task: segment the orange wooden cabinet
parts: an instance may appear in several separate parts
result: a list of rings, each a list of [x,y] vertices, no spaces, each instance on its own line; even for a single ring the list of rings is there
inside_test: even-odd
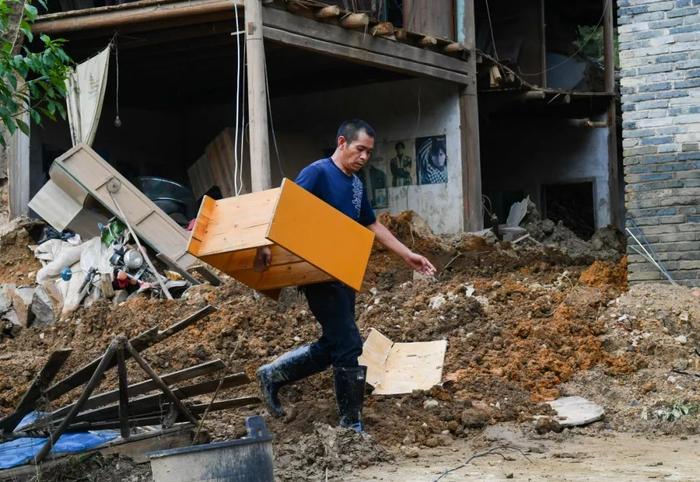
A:
[[[188,247],[188,253],[221,270],[252,288],[276,298],[281,288],[334,280],[340,281],[356,290],[360,289],[373,244],[374,233],[288,179],[284,179],[280,188],[218,200],[205,196],[199,211]],[[257,249],[264,246],[270,246],[272,257],[270,269],[262,272],[255,271],[253,267]]]

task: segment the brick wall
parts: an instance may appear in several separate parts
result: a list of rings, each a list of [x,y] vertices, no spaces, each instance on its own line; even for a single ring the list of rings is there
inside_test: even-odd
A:
[[[624,173],[626,183],[625,196],[628,224],[634,219],[652,244],[660,259],[678,282],[700,287],[700,0],[617,0],[620,48],[623,125]],[[629,263],[629,282],[664,279],[652,265],[630,250]]]

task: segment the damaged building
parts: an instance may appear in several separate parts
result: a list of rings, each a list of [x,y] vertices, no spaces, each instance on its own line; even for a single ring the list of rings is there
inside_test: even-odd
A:
[[[547,1],[442,1],[340,2],[290,1],[262,2],[264,57],[261,95],[268,109],[253,108],[249,99],[248,69],[252,66],[246,38],[245,2],[214,0],[182,3],[144,1],[106,5],[99,2],[49,2],[50,12],[39,17],[34,29],[69,40],[65,49],[78,63],[94,57],[109,45],[103,100],[92,147],[97,154],[151,198],[159,197],[158,189],[173,189],[164,197],[178,197],[178,202],[159,201],[181,226],[192,218],[204,193],[226,197],[279,185],[283,177],[294,178],[303,166],[328,154],[334,146],[335,127],[345,118],[365,118],[379,132],[372,160],[362,174],[376,212],[416,211],[438,233],[473,231],[505,221],[511,204],[528,196],[546,217],[561,222],[585,239],[599,228],[622,220],[620,179],[618,175],[612,2],[582,2],[571,8]],[[47,123],[14,140],[10,158],[10,204],[13,216],[29,212],[29,202],[48,180],[51,163],[74,145],[68,122]],[[266,130],[270,132],[264,148],[255,147]]]

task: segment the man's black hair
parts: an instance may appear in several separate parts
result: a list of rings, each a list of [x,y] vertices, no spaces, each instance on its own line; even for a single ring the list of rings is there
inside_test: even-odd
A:
[[[343,122],[338,129],[336,138],[343,136],[349,144],[357,140],[360,131],[364,131],[368,136],[374,138],[376,134],[374,129],[365,121],[358,119],[351,119]]]
[[[403,142],[401,141],[400,141],[395,144],[395,150],[396,150],[400,149],[398,148],[405,149],[405,146]]]

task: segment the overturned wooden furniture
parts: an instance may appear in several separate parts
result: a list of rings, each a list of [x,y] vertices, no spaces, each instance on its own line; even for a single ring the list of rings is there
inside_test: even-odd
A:
[[[124,214],[141,240],[158,252],[163,253],[183,268],[188,268],[195,261],[186,251],[189,233],[177,223],[92,149],[85,144],[78,144],[56,159],[49,170],[50,179],[29,203],[29,207],[56,229],[60,231],[66,228],[73,229],[85,236],[98,235],[97,222],[105,222],[108,216],[104,215],[105,209],[109,214],[122,218],[117,203],[122,207]],[[116,182],[122,187],[117,192],[111,193],[107,187]]]
[[[160,376],[156,373],[139,352],[186,328],[214,311],[214,307],[207,306],[161,331],[156,327],[128,340],[124,335],[116,337],[103,355],[52,385],[48,386],[71,351],[62,350],[53,354],[25,395],[14,413],[0,420],[0,426],[5,432],[5,437],[10,438],[43,435],[48,437],[33,461],[38,464],[46,457],[57,440],[64,432],[107,429],[120,429],[122,442],[133,437],[133,428],[160,425],[165,431],[178,423],[185,423],[192,427],[200,426],[202,416],[209,412],[260,403],[258,397],[246,396],[228,400],[213,401],[210,397],[207,403],[189,403],[184,400],[249,383],[249,379],[244,372],[221,375],[215,378],[188,385],[170,386],[226,369],[222,360],[215,360]],[[55,410],[14,432],[18,421],[36,407],[40,400],[54,400],[84,384],[84,388],[76,402]],[[119,388],[94,395],[93,393],[102,380],[106,371],[116,366]],[[147,376],[145,381],[128,384],[126,362],[131,357]]]
[[[281,288],[334,280],[338,280],[356,290],[360,289],[374,240],[374,233],[291,181],[285,178],[280,188],[220,200],[204,197],[188,247],[188,252],[251,287],[273,297],[277,296]],[[255,260],[258,249],[269,245],[272,254],[271,265],[266,271],[255,270]]]

